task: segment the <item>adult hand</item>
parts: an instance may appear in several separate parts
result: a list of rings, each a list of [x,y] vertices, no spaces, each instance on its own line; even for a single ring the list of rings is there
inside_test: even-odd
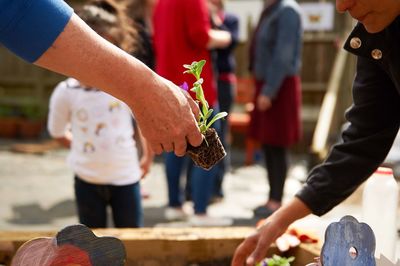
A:
[[[260,227],[252,234],[245,239],[238,247],[235,252],[232,262],[231,266],[242,266],[244,265],[251,266],[255,265],[263,259],[264,259],[271,244],[281,235],[286,231],[287,227],[280,224],[275,220],[270,218],[266,220],[264,224]]]
[[[163,151],[168,152],[174,151],[177,156],[182,156],[186,154],[187,142],[194,146],[199,146],[203,139],[198,127],[196,118],[199,114],[199,108],[193,99],[180,88],[169,81],[160,77],[159,80],[147,94],[143,95],[144,99],[139,103],[141,107],[134,106],[135,117],[145,138],[146,138],[154,152],[158,154],[162,153]]]
[[[232,261],[231,266],[244,266],[242,265],[252,266],[261,261],[265,256],[270,245],[281,235],[285,232],[291,223],[311,213],[310,209],[298,198],[294,198],[287,204],[283,206],[275,212],[267,219],[265,221],[263,225],[257,229],[254,233],[249,236],[240,244],[236,250]]]
[[[265,95],[260,94],[257,98],[257,102],[256,106],[259,111],[265,111],[272,107],[272,103],[271,98]]]

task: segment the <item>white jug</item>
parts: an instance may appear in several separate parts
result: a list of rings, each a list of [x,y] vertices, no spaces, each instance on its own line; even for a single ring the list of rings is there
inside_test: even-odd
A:
[[[397,220],[398,188],[397,182],[394,178],[392,169],[389,168],[379,167],[377,171],[367,180],[363,193],[362,214],[362,221],[368,224],[372,229],[375,235],[376,241],[376,246],[375,257],[379,258],[382,253],[384,255],[395,263],[396,256],[397,224],[396,220]]]

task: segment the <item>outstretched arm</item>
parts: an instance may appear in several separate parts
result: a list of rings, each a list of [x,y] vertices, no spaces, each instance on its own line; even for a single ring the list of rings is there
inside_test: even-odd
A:
[[[237,248],[234,255],[231,266],[241,266],[245,265],[250,266],[254,266],[264,258],[271,244],[280,236],[285,232],[291,223],[306,216],[311,213],[310,209],[300,200],[298,198],[294,198],[287,204],[283,206],[271,215],[260,228],[259,228],[251,235],[246,238]]]
[[[195,117],[199,113],[196,105],[191,99],[185,96],[177,86],[159,76],[138,60],[123,51],[102,38],[93,31],[77,16],[73,15],[63,32],[52,45],[34,64],[38,65],[77,79],[86,84],[102,89],[127,103],[133,111],[144,136],[149,142],[153,150],[157,153],[164,151],[175,151],[176,155],[181,156],[185,154],[187,141],[196,147],[202,142],[202,137],[198,129]]]
[[[126,102],[133,111],[143,133],[153,150],[157,153],[164,151],[173,151],[179,156],[185,155],[187,142],[194,146],[198,146],[202,141],[202,137],[197,126],[196,119],[199,111],[197,106],[193,100],[182,93],[178,87],[156,74],[138,60],[123,51],[102,38],[92,30],[61,0],[25,1],[5,0],[0,2],[0,42],[26,60],[40,66],[65,75],[73,77],[85,83],[103,90]]]

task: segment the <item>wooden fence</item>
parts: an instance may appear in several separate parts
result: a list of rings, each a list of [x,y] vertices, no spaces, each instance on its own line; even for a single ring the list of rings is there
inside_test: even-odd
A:
[[[334,27],[332,31],[316,32],[305,32],[302,56],[303,60],[301,73],[303,92],[303,108],[302,112],[304,132],[304,140],[299,146],[300,152],[308,151],[313,139],[314,131],[319,118],[319,112],[324,100],[329,84],[340,82],[337,92],[341,96],[340,106],[336,103],[330,118],[337,125],[343,123],[343,111],[350,101],[350,81],[354,72],[353,65],[348,61],[335,70],[339,77],[334,81],[330,79],[334,70],[334,65],[341,50],[344,37],[352,26],[352,22],[348,15],[343,15],[335,12]],[[45,113],[47,109],[49,97],[55,85],[65,77],[61,76],[22,61],[0,46],[0,114],[2,108],[11,106],[17,109],[26,106],[37,106]],[[248,42],[242,42],[236,50],[237,66],[237,74],[239,78],[244,80],[249,78],[248,67]],[[338,134],[338,126],[334,126],[329,126],[328,133],[318,139],[326,139],[326,143],[314,146],[326,148],[328,140]],[[248,21],[240,23],[247,23],[250,30],[253,22]],[[238,103],[235,110],[244,110]],[[252,89],[244,87],[240,90]]]

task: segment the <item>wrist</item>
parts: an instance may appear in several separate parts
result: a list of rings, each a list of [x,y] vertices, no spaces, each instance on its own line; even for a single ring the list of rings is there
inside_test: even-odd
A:
[[[291,224],[297,220],[302,218],[312,213],[311,212],[311,211],[304,202],[297,198],[293,198],[289,203],[284,205],[274,213],[272,214],[271,219],[272,219],[278,224],[285,228],[289,227]]]

